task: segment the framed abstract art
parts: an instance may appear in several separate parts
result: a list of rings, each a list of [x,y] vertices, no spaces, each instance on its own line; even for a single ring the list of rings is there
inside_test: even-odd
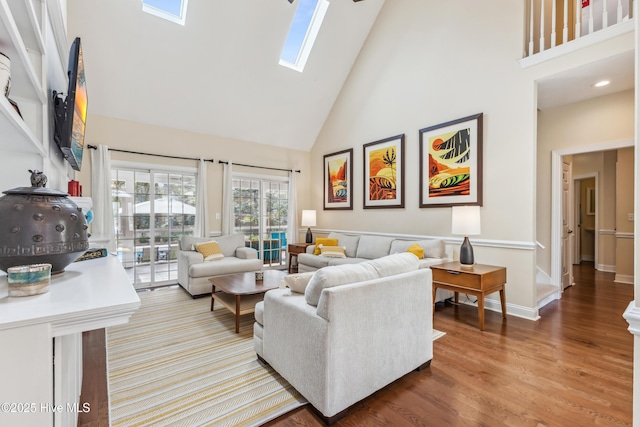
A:
[[[483,136],[482,113],[425,128],[419,130],[420,162],[420,207],[444,207],[456,205],[477,205],[482,206],[482,170]]]
[[[323,203],[324,210],[340,209],[345,210],[353,210],[353,149],[348,149],[338,152],[325,155],[323,160],[324,180],[324,205]]]
[[[378,208],[404,208],[404,151],[405,135],[401,134],[363,145],[364,173],[363,185],[364,195],[363,209]]]

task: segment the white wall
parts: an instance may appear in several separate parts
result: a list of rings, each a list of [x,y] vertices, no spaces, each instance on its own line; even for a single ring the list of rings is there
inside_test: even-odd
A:
[[[482,112],[484,116],[484,201],[482,209],[482,235],[472,239],[477,262],[508,266],[507,300],[512,311],[524,307],[528,317],[537,317],[534,291],[535,253],[533,249],[535,238],[535,98],[533,82],[520,67],[517,60],[522,54],[524,5],[520,2],[444,2],[432,0],[395,0],[386,2],[312,151],[311,205],[318,210],[318,228],[445,236],[450,236],[450,208],[419,208],[419,164],[418,131],[422,128]],[[363,210],[363,144],[401,133],[406,133],[406,197],[404,209]],[[354,148],[354,208],[349,211],[322,211],[322,171],[323,155],[347,148]],[[500,28],[500,31],[486,31],[486,28]]]
[[[628,215],[634,215],[634,147],[618,150],[616,182],[616,255],[616,274],[615,281],[625,283],[633,284],[634,278],[634,269],[633,258],[634,244],[634,221],[630,221]]]
[[[588,176],[597,176],[597,224],[595,223],[596,217],[583,217],[583,221],[590,221],[595,230],[593,238],[597,235],[597,245],[596,268],[605,271],[615,271],[616,265],[615,235],[616,225],[616,166],[617,150],[578,154],[573,155],[572,169],[573,177]],[[577,226],[574,226],[574,231],[578,232]],[[583,212],[587,208],[583,206]]]
[[[209,219],[210,231],[221,231],[221,220],[215,220],[215,213],[222,213],[222,165],[217,162],[220,160],[269,167],[302,170],[297,176],[298,210],[307,209],[309,205],[308,193],[310,176],[309,153],[305,152],[189,132],[88,114],[85,144],[97,145],[102,144],[115,149],[184,157],[214,159],[215,163],[208,163]],[[170,159],[158,157],[111,152],[112,159],[152,164],[191,167],[197,167],[197,161]],[[86,159],[78,179],[83,187],[83,195],[91,196],[91,170],[90,157],[93,151],[85,148]],[[286,176],[285,172],[235,166],[233,170],[265,175]]]
[[[537,261],[539,268],[551,275],[551,150],[582,147],[617,141],[632,141],[634,126],[634,98],[633,91],[626,91],[610,95],[596,98],[586,101],[540,111],[538,115],[537,184],[537,239],[547,249],[538,249]],[[600,206],[601,212],[606,212],[601,202]],[[600,187],[601,195],[604,188]],[[607,224],[612,224],[607,220]]]

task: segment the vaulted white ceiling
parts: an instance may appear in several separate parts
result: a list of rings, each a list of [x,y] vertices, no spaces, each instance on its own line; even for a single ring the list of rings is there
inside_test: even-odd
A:
[[[368,0],[355,3],[350,0],[331,0],[321,29],[303,73],[279,65],[280,54],[298,3],[285,0],[189,0],[185,27],[142,12],[141,0],[67,0],[69,40],[79,35],[82,40],[89,99],[89,113],[126,120],[302,150],[310,150],[385,0]]]

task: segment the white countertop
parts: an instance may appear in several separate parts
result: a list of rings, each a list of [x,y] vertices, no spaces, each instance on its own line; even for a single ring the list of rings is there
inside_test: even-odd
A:
[[[52,276],[49,293],[25,297],[9,297],[7,275],[1,272],[0,283],[0,330],[36,324],[48,323],[52,324],[52,336],[59,336],[126,323],[131,315],[140,305],[140,300],[123,267],[115,255],[90,260],[75,262],[67,266],[63,274]]]

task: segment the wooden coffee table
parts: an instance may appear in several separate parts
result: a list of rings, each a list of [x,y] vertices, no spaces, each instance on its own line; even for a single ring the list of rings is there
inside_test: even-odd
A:
[[[218,301],[231,312],[235,314],[235,333],[239,332],[240,315],[248,314],[254,312],[256,303],[262,301],[265,292],[269,290],[279,288],[282,278],[288,274],[286,270],[265,270],[263,280],[259,281],[255,281],[255,272],[241,273],[217,276],[209,279],[212,284],[212,290],[211,309],[213,312],[214,306],[214,302]]]

